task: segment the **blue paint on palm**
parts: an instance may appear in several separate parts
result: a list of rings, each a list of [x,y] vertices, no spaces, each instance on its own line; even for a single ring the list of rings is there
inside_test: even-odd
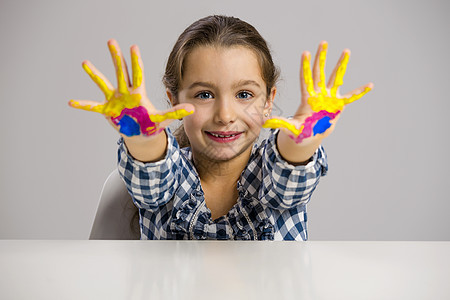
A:
[[[313,133],[314,135],[323,133],[332,125],[330,122],[330,117],[326,116],[318,120],[313,129]]]
[[[140,135],[140,127],[138,123],[132,118],[130,116],[124,115],[120,120],[118,124],[120,127],[120,133],[122,133],[127,136],[133,136]]]

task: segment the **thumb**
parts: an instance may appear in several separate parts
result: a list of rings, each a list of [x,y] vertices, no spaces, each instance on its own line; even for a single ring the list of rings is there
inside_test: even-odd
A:
[[[195,109],[193,105],[192,104],[182,103],[184,104],[179,104],[165,111],[155,114],[150,115],[150,119],[155,123],[159,123],[159,127],[164,128],[166,127],[175,120],[184,118],[185,117],[194,113]]]

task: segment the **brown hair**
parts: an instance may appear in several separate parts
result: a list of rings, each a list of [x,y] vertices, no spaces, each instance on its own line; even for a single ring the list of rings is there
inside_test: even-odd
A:
[[[265,40],[253,26],[237,18],[218,15],[214,15],[200,19],[189,26],[179,37],[170,53],[166,67],[163,83],[173,96],[175,101],[177,101],[179,88],[182,80],[184,68],[184,62],[188,54],[194,49],[199,46],[218,46],[222,47],[243,46],[253,51],[257,56],[261,71],[262,78],[266,85],[266,95],[269,97],[271,90],[276,84],[279,77],[279,69],[274,65],[270,51]],[[181,147],[189,146],[189,141],[184,131],[184,127],[180,126],[174,134]]]

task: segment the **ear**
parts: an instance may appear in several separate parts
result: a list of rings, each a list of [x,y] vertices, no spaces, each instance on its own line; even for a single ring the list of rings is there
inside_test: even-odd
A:
[[[276,87],[272,87],[270,94],[266,101],[264,108],[264,115],[266,114],[270,116],[273,107],[273,103],[276,95],[277,90]]]
[[[180,103],[177,102],[179,101],[177,101],[175,96],[171,93],[169,89],[166,89],[166,93],[172,106],[174,106]]]

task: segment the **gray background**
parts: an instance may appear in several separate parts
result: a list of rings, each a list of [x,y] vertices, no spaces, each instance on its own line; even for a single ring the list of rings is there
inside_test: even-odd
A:
[[[342,49],[347,47],[353,50],[342,92],[349,91],[369,81],[375,82],[375,89],[359,101],[347,107],[334,133],[324,142],[329,158],[330,173],[323,178],[309,206],[309,240],[450,240],[448,173],[449,168],[447,118],[450,107],[448,94],[449,70],[449,1],[285,1],[164,1],[33,1],[1,0],[0,5],[0,99],[1,103],[0,192],[0,239],[86,239],[89,235],[102,185],[108,174],[115,168],[117,135],[100,115],[71,109],[67,105],[68,99],[90,99],[102,101],[102,94],[81,68],[83,59],[90,59],[109,79],[114,80],[114,70],[106,45],[107,39],[116,38],[126,54],[130,45],[137,44],[141,47],[150,98],[160,110],[167,107],[161,79],[168,55],[178,35],[193,21],[210,14],[234,15],[254,25],[271,45],[276,64],[281,68],[282,76],[276,101],[283,116],[291,115],[300,102],[299,79],[300,54],[304,49],[314,52],[322,39],[329,41],[329,51],[327,71],[329,75]]]

